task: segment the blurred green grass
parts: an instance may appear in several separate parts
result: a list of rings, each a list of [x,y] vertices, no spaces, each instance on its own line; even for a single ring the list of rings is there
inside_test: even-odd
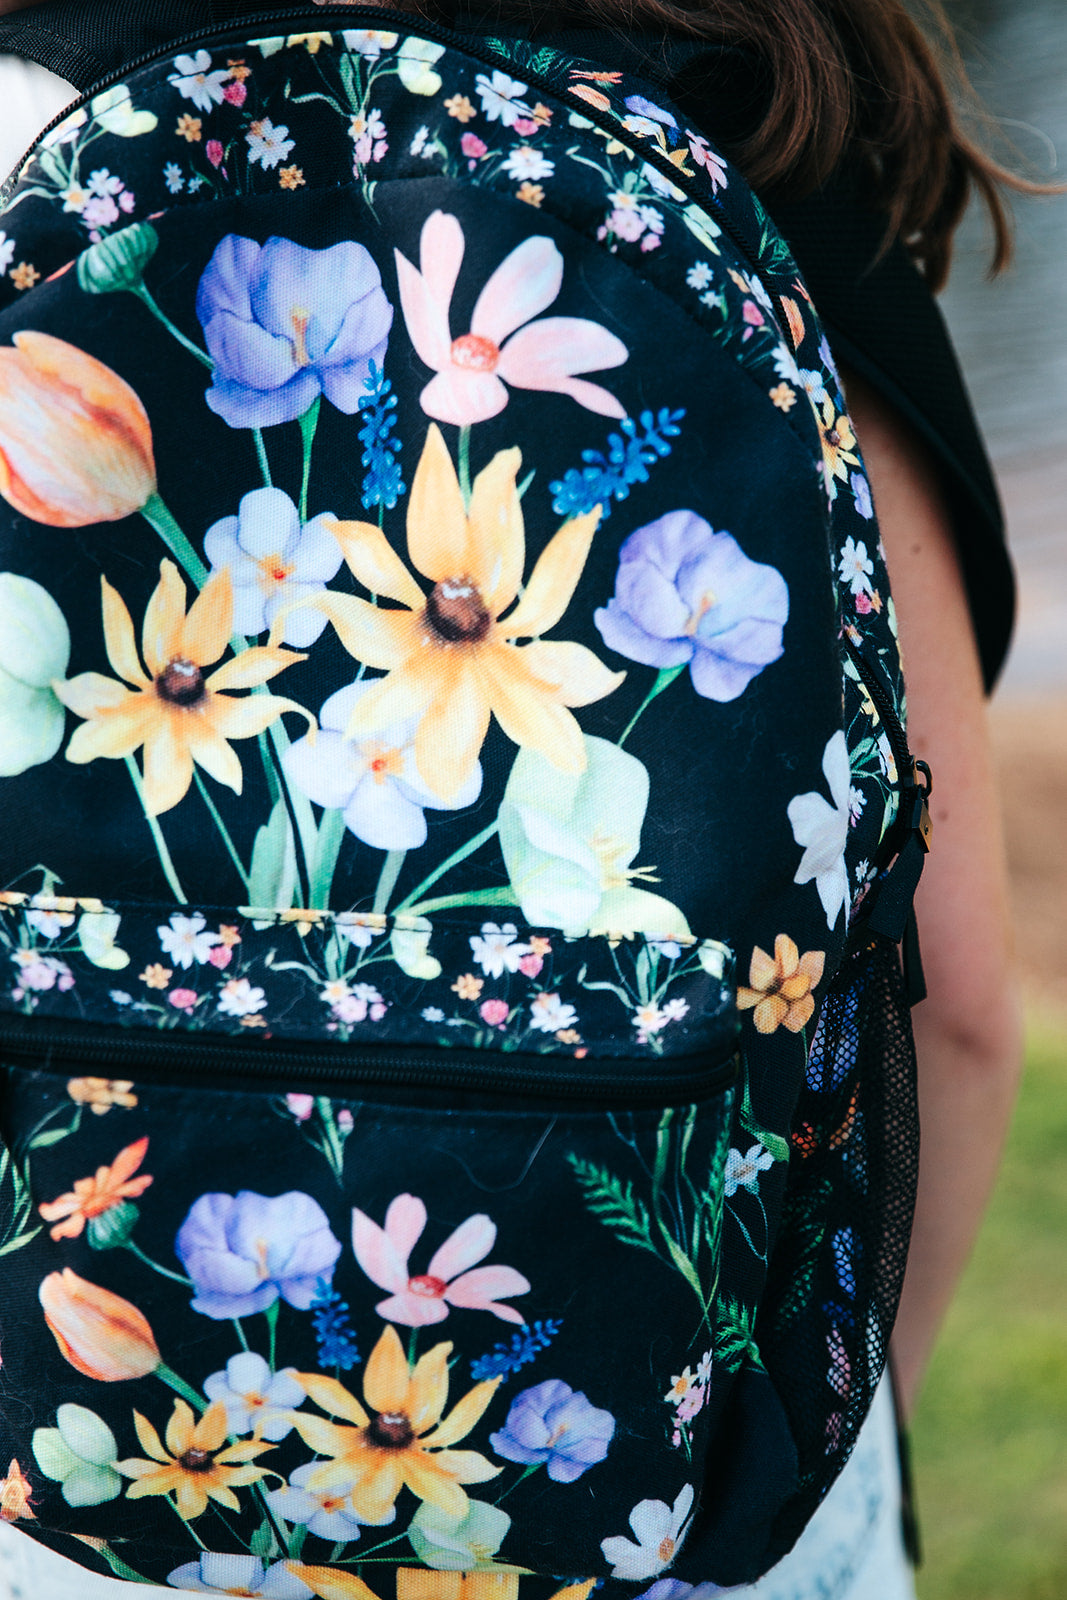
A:
[[[918,1578],[919,1600],[1067,1600],[1067,1024],[1037,1015],[1029,1025],[1026,1074],[994,1200],[935,1357],[913,1428],[913,1454],[926,1560]]]

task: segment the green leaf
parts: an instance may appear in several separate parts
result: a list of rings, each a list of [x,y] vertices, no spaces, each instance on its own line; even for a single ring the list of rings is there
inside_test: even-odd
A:
[[[69,1126],[45,1130],[33,1138],[28,1148],[32,1150],[50,1147],[56,1144],[69,1135],[72,1130]]]
[[[80,287],[87,293],[96,294],[136,290],[141,286],[145,269],[158,249],[159,240],[155,229],[148,223],[136,223],[90,246],[78,259],[77,276]]]
[[[249,885],[250,907],[251,911],[285,909],[290,907],[297,877],[295,848],[288,814],[284,801],[279,799],[274,805],[268,822],[258,829],[253,847]]]
[[[250,1553],[255,1556],[266,1559],[272,1558],[282,1553],[273,1527],[269,1519],[265,1517],[253,1533],[250,1540],[249,1547]]]
[[[568,1158],[585,1193],[585,1202],[589,1210],[624,1243],[659,1254],[652,1240],[649,1215],[645,1205],[634,1196],[632,1183],[625,1182],[606,1170],[569,1153]]]
[[[0,1257],[13,1253],[32,1242],[42,1230],[43,1224],[29,1232],[20,1235],[4,1244],[0,1249]]]

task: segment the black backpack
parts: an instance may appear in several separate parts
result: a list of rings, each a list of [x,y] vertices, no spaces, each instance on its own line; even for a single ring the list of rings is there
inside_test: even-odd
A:
[[[68,1556],[123,1577],[260,1595],[469,1600],[597,1586],[749,1582],[786,1553],[848,1456],[882,1370],[906,1255],[917,1159],[913,1053],[898,949],[926,842],[925,783],[908,753],[894,615],[867,482],[827,344],[787,248],[738,172],[649,83],[521,40],[472,37],[346,6],[197,34],[96,90],[44,135],[8,187],[0,237],[0,942],[0,1432],[4,1517]]]

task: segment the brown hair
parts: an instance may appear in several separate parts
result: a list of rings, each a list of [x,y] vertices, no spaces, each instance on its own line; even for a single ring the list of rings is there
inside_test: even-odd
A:
[[[727,151],[756,188],[768,193],[788,187],[791,198],[799,198],[823,184],[846,158],[864,172],[864,193],[887,217],[886,244],[901,237],[936,290],[948,275],[954,234],[972,191],[977,191],[989,212],[994,234],[992,272],[999,272],[1012,257],[1012,229],[1002,190],[1058,192],[1010,173],[963,131],[953,98],[977,107],[939,0],[927,0],[928,38],[900,0],[618,0],[554,0],[550,22],[672,34],[755,51],[766,75],[770,101],[756,129]],[[547,19],[539,0],[494,0],[498,17],[543,26]]]

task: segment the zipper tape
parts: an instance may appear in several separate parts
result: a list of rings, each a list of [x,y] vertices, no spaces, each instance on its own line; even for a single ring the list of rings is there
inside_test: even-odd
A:
[[[482,1092],[520,1097],[547,1095],[568,1101],[646,1104],[705,1099],[730,1087],[737,1075],[736,1045],[741,1023],[732,1005],[719,1014],[705,1050],[687,1057],[582,1061],[556,1056],[489,1051],[475,1052],[426,1051],[425,1047],[279,1044],[259,1040],[241,1044],[205,1035],[160,1036],[148,1030],[134,1038],[129,1030],[70,1025],[13,1016],[0,1018],[0,1064],[28,1064],[53,1072],[92,1067],[125,1077],[147,1072],[200,1082],[226,1075],[239,1081],[253,1080],[259,1089],[292,1088],[295,1082],[318,1081],[357,1095],[361,1086]]]

